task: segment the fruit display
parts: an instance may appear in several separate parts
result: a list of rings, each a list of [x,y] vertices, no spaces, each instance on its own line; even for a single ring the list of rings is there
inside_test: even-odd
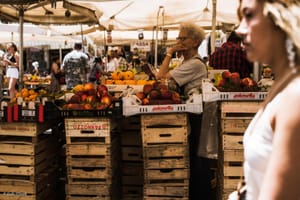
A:
[[[45,77],[44,76],[40,76],[31,74],[24,74],[22,78],[23,81],[25,85],[35,85],[46,84],[50,84],[51,80],[51,76],[49,75]]]
[[[80,110],[103,110],[110,107],[115,99],[108,91],[108,89],[105,84],[104,86],[103,84],[96,86],[92,83],[86,83],[85,85],[81,84],[77,85],[73,88],[71,96],[68,98],[66,103],[63,107],[63,109]]]
[[[145,84],[143,87],[143,91],[140,91],[135,94],[140,100],[142,105],[156,105],[175,104],[181,104],[182,102],[179,93],[173,90],[170,90],[166,84],[162,82],[157,81],[152,84]]]
[[[148,83],[152,83],[155,81],[148,80],[148,75],[146,79],[140,79],[141,75],[146,74],[142,72],[138,74],[137,75],[134,71],[128,70],[126,71],[114,71],[111,75],[111,79],[107,79],[105,82],[106,85],[144,85]]]
[[[218,80],[215,84],[218,90],[222,92],[255,92],[259,91],[259,88],[256,82],[252,78],[248,77],[241,79],[239,73],[235,72],[232,73],[228,71],[224,71],[223,73],[222,71],[222,79]]]

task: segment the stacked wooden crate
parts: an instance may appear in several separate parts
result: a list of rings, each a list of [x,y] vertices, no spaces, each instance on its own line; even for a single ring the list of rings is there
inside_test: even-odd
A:
[[[187,200],[189,195],[189,176],[190,172],[189,167],[189,147],[188,142],[189,130],[187,114],[150,114],[141,116],[142,134],[144,161],[144,200],[170,200],[179,199]]]
[[[104,118],[65,118],[66,142],[67,177],[66,194],[68,200],[85,200],[89,199],[102,200],[118,200],[120,196],[120,181],[119,176],[120,171],[119,166],[120,154],[119,133],[115,129],[115,123],[111,119],[102,117]]]
[[[221,199],[227,200],[229,194],[235,190],[236,190],[238,184],[243,178],[243,164],[244,160],[243,153],[243,137],[244,133],[250,122],[260,107],[261,101],[228,101],[226,102],[221,102],[221,135],[222,139],[220,156],[220,189]]]
[[[57,193],[58,175],[57,156],[59,152],[58,136],[49,129],[56,125],[50,122],[44,123],[2,123],[0,124],[0,199],[6,200],[47,200],[58,199]]]
[[[143,195],[143,163],[141,131],[141,127],[140,116],[133,116],[129,117],[123,118],[121,125],[122,129],[121,133],[122,165],[122,200],[141,200]]]

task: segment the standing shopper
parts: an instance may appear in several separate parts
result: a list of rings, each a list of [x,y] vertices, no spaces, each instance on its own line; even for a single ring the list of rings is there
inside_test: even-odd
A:
[[[83,84],[87,82],[87,74],[89,69],[88,68],[88,56],[83,52],[82,51],[82,43],[75,43],[74,48],[74,50],[69,53],[64,57],[63,62],[61,68],[62,71],[65,72],[65,79],[67,87],[67,89],[71,89],[78,84]]]
[[[61,71],[60,70],[60,61],[58,57],[54,57],[52,60],[51,67],[51,79],[50,88],[51,92],[59,92],[61,90],[60,83],[60,79],[62,75]]]
[[[263,107],[259,110],[246,131],[244,138],[245,158],[244,169],[247,188],[246,200],[295,200],[300,199],[300,192],[299,188],[300,180],[300,153],[299,149],[300,133],[300,113],[297,107],[300,101],[300,21],[300,4],[298,0],[241,0],[240,11],[242,16],[242,20],[237,31],[243,39],[243,41],[247,54],[249,60],[267,64],[271,66],[276,78],[266,99]]]
[[[6,76],[8,79],[8,86],[10,99],[12,99],[14,96],[15,98],[16,90],[16,84],[18,80],[19,76],[19,55],[17,51],[17,46],[13,43],[8,43],[7,46],[7,54],[4,56],[3,61],[5,62],[6,68]]]
[[[168,50],[160,68],[156,76],[157,79],[169,79],[174,80],[181,89],[181,90],[184,95],[188,95],[191,91],[196,89],[201,90],[201,83],[202,79],[207,77],[207,67],[198,54],[198,48],[205,37],[205,34],[202,28],[192,23],[184,23],[180,25],[179,35],[177,38],[177,43]],[[191,132],[189,137],[190,155],[190,200],[210,199],[210,188],[209,165],[208,159],[198,157],[197,154],[199,143],[202,115],[190,114],[189,119],[191,127]],[[183,55],[183,61],[180,65],[169,71],[169,66],[172,56],[176,52]]]

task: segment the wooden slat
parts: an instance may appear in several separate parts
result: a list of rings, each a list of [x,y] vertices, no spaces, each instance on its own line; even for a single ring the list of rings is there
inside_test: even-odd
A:
[[[223,150],[235,150],[240,149],[241,151],[244,147],[243,146],[243,135],[233,135],[223,134]]]
[[[178,126],[187,126],[188,124],[188,120],[187,115],[186,113],[183,113],[179,114],[158,114],[142,115],[141,117],[141,121],[142,127],[157,126],[163,125]]]
[[[187,127],[178,127],[174,128],[143,128],[142,131],[142,138],[144,146],[158,144],[187,144],[187,142],[189,131]]]
[[[154,186],[150,184],[145,184],[144,187],[144,196],[155,197],[159,198],[166,197],[187,198],[189,194],[189,189],[188,187],[170,186]]]
[[[96,136],[103,137],[109,137],[111,129],[111,121],[107,118],[76,118],[74,119],[70,118],[66,118],[65,121],[66,136],[79,137],[98,137]]]

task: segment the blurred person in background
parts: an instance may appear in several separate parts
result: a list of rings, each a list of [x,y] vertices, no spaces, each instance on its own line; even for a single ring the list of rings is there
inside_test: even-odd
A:
[[[65,79],[67,87],[67,89],[71,89],[78,84],[83,84],[87,82],[87,74],[89,70],[88,61],[88,56],[82,50],[82,43],[77,41],[74,45],[74,49],[70,52],[64,57],[63,62],[61,66],[61,70],[65,73]]]
[[[241,37],[249,60],[267,64],[272,67],[272,72],[276,78],[263,104],[249,125],[245,133],[243,141],[244,147],[244,172],[246,184],[246,200],[295,200],[300,199],[300,192],[299,188],[300,180],[300,155],[299,146],[300,136],[299,132],[300,128],[300,113],[297,107],[300,101],[300,94],[299,90],[300,78],[300,2],[296,0],[241,0],[240,11],[242,18],[239,26],[236,31]]]
[[[8,78],[8,82],[9,96],[11,100],[14,96],[15,98],[16,90],[16,85],[19,78],[19,54],[17,48],[17,46],[13,43],[8,43],[7,46],[7,51],[5,55],[4,56],[3,60],[5,64],[6,68],[6,77]]]
[[[60,79],[62,78],[63,74],[60,69],[60,59],[58,57],[54,57],[52,60],[51,67],[51,79],[50,88],[51,92],[59,92],[61,89]]]
[[[1,44],[0,45],[0,100],[2,99],[3,95],[3,88],[4,76],[5,62],[3,60],[5,53],[3,48]]]
[[[214,68],[215,69],[227,69],[231,72],[237,72],[239,73],[241,78],[250,77],[250,76],[253,72],[253,63],[248,61],[246,54],[241,45],[241,38],[237,35],[235,31],[232,31],[227,40],[225,43],[223,43],[221,47],[216,49],[209,58],[209,66]]]

